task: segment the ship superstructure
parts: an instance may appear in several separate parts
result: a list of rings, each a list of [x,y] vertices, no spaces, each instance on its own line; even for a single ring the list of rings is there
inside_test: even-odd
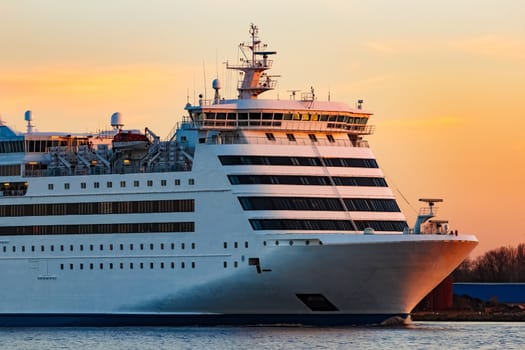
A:
[[[187,115],[164,141],[151,130],[125,130],[119,113],[112,115],[112,130],[93,134],[41,133],[33,129],[31,113],[26,115],[28,131],[20,136],[3,123],[0,127],[0,275],[5,286],[0,293],[0,325],[266,324],[271,323],[334,324],[378,323],[392,317],[406,317],[419,300],[449,274],[478,243],[474,236],[454,236],[444,229],[421,235],[420,225],[435,215],[432,211],[419,219],[416,230],[411,231],[364,137],[375,130],[369,123],[371,113],[364,110],[360,100],[355,107],[331,101],[319,101],[313,90],[291,100],[263,100],[259,95],[275,87],[275,77],[268,74],[275,52],[267,49],[258,38],[257,26],[250,26],[250,42],[240,45],[245,53],[242,63],[227,67],[243,72],[236,99],[222,99],[219,80],[214,81],[215,96],[210,102],[201,97],[197,105],[186,105]]]

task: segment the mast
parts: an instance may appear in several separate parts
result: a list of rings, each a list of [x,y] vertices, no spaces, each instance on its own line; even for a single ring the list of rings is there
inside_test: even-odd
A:
[[[268,59],[269,56],[276,54],[276,51],[266,51],[267,44],[262,44],[258,36],[258,27],[252,23],[250,27],[251,42],[247,43],[241,43],[239,47],[244,56],[241,60],[241,64],[235,65],[227,64],[227,68],[241,71],[243,78],[238,85],[239,99],[256,99],[258,95],[266,91],[274,89],[276,85],[276,80],[271,76],[266,74],[265,71],[271,68],[273,61]]]

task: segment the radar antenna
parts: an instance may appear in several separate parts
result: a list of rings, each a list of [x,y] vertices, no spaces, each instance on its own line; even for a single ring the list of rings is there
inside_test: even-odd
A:
[[[241,43],[239,47],[244,57],[240,59],[240,64],[236,65],[229,65],[227,62],[227,69],[234,69],[242,72],[242,79],[239,84],[238,89],[239,95],[239,99],[256,99],[258,95],[266,91],[275,89],[276,84],[276,80],[272,79],[274,76],[268,75],[263,72],[271,68],[273,61],[267,58],[271,55],[277,54],[275,51],[267,51],[267,44],[262,44],[258,36],[258,27],[252,23],[249,31],[251,38],[251,42],[247,43]],[[262,55],[262,59],[257,57]]]
[[[420,198],[419,201],[423,202],[428,204],[428,207],[424,207],[420,209],[416,222],[414,226],[414,234],[421,234],[421,225],[437,214],[434,208],[435,203],[443,202],[443,199],[433,198]]]

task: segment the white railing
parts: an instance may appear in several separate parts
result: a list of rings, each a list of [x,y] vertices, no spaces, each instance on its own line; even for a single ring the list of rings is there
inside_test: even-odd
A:
[[[340,139],[336,139],[332,142],[327,140],[318,139],[316,142],[310,139],[298,138],[294,141],[290,140],[287,138],[276,138],[271,140],[266,137],[241,137],[220,135],[222,136],[207,138],[205,141],[206,144],[253,144],[276,145],[301,145],[324,146],[353,147],[364,147],[368,148],[368,142],[363,140],[353,143],[349,140]]]
[[[354,124],[338,122],[301,121],[285,120],[280,121],[272,120],[224,120],[206,119],[204,120],[194,121],[195,127],[204,129],[208,128],[233,129],[241,128],[245,129],[256,128],[279,129],[284,130],[311,131],[330,131],[334,132],[339,130],[361,135],[369,135],[374,133],[375,125]]]

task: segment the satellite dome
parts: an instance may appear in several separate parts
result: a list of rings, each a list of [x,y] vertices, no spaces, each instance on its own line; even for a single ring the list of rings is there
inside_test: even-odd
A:
[[[116,112],[112,114],[111,119],[111,126],[120,128],[121,127],[124,125],[123,122],[123,118],[120,112]]]
[[[216,90],[219,89],[223,88],[222,87],[220,80],[217,78],[212,81],[212,88]]]

